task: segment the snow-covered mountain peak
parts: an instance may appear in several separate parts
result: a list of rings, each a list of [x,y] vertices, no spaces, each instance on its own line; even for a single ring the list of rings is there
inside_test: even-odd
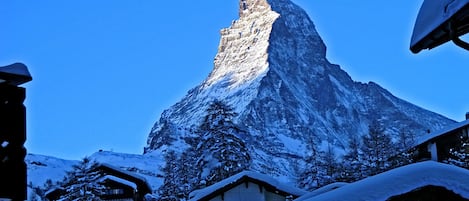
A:
[[[314,141],[320,145],[330,144],[338,150],[347,150],[348,140],[352,137],[366,134],[371,121],[379,121],[391,135],[395,135],[403,129],[419,136],[427,129],[436,130],[454,121],[399,99],[375,83],[360,83],[355,81],[337,65],[331,64],[326,58],[326,48],[313,23],[304,10],[289,0],[240,0],[240,18],[232,22],[231,27],[221,30],[221,38],[213,69],[205,81],[191,90],[182,100],[163,112],[160,119],[152,129],[147,142],[146,153],[152,152],[163,153],[173,149],[178,153],[182,153],[193,145],[194,133],[206,114],[211,101],[219,100],[233,108],[236,114],[233,121],[248,131],[242,140],[251,150],[253,162],[252,169],[262,172],[287,178],[294,178],[292,164],[302,160],[309,142]]]
[[[207,93],[218,98],[222,98],[231,96],[247,88],[255,89],[259,84],[260,79],[265,75],[268,70],[268,54],[269,40],[272,30],[272,25],[279,16],[277,13],[267,9],[259,9],[259,10],[242,16],[239,20],[233,21],[230,27],[222,30],[219,50],[215,58],[214,67],[209,76],[203,84],[202,89],[207,91]],[[250,97],[254,96],[256,91],[249,91],[250,95],[245,93],[245,96]],[[251,1],[245,3],[251,5]],[[257,3],[262,1],[255,1]]]
[[[286,74],[291,73],[291,67],[301,67],[296,72],[314,70],[318,74],[323,74],[325,65],[310,66],[307,62],[303,62],[299,65],[290,66],[286,65],[271,65],[273,58],[269,56],[269,49],[273,49],[275,44],[283,46],[282,49],[294,49],[296,52],[289,52],[279,53],[282,57],[299,58],[314,56],[316,60],[321,60],[325,63],[325,46],[315,29],[314,25],[305,12],[295,4],[288,0],[240,0],[240,19],[233,21],[230,27],[221,30],[221,38],[217,54],[214,61],[214,68],[202,85],[201,88],[210,99],[225,99],[228,97],[242,93],[245,98],[241,101],[231,102],[230,104],[235,107],[238,112],[244,108],[258,92],[257,90],[262,79],[271,68],[277,68],[276,71]]]
[[[233,21],[230,27],[221,30],[221,38],[218,50],[219,50],[215,58],[214,68],[206,82],[206,85],[210,85],[217,81],[222,80],[227,78],[230,82],[230,86],[234,87],[238,86],[244,82],[249,81],[266,71],[267,65],[267,53],[268,41],[271,33],[272,25],[279,15],[273,11],[263,10],[263,12],[254,12],[242,17],[238,20]],[[239,49],[245,49],[241,53]]]
[[[182,185],[176,185],[178,189],[192,190],[203,186],[205,182],[204,177],[210,173],[217,165],[221,166],[221,158],[241,158],[245,162],[228,167],[246,167],[252,170],[270,175],[288,183],[295,183],[299,172],[306,162],[306,155],[313,152],[312,148],[324,151],[330,149],[339,154],[346,153],[349,148],[349,140],[367,134],[370,122],[378,121],[388,135],[396,136],[400,131],[410,132],[416,137],[428,130],[437,130],[455,121],[401,100],[375,82],[363,83],[354,81],[339,65],[331,64],[326,58],[326,48],[313,23],[304,10],[289,0],[240,0],[240,18],[232,22],[230,27],[221,30],[221,37],[212,72],[201,84],[193,88],[178,102],[163,112],[149,135],[144,155],[136,155],[99,151],[89,158],[102,163],[108,163],[146,178],[153,189],[160,193],[160,187],[165,187],[165,179]],[[29,177],[33,186],[42,186],[48,178],[58,182],[79,161],[68,161],[36,155],[27,155]],[[213,100],[221,101],[234,110],[229,129],[230,133],[217,127],[213,133],[202,130],[201,124],[207,115]],[[217,147],[219,142],[233,146],[223,149]]]

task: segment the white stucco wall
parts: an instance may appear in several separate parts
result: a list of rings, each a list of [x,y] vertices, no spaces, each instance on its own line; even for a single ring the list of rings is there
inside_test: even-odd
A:
[[[428,147],[428,150],[431,154],[431,160],[436,161],[438,161],[437,147],[435,142],[431,142],[433,143],[429,143],[427,149]]]
[[[285,197],[269,192],[264,189],[263,188],[261,193],[260,189],[258,185],[254,183],[248,182],[248,186],[246,189],[246,185],[247,184],[243,183],[235,187],[224,193],[224,200],[222,200],[222,196],[220,195],[210,200],[211,201],[285,201]],[[265,200],[267,196],[268,200]]]

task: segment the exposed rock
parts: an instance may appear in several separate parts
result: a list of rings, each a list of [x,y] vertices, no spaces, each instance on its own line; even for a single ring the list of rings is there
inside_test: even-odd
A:
[[[335,145],[337,149],[346,149],[349,136],[366,134],[369,122],[376,120],[380,121],[389,133],[395,134],[403,128],[420,136],[427,129],[436,130],[454,121],[414,105],[396,97],[375,83],[362,83],[353,81],[348,74],[337,65],[330,63],[326,58],[326,47],[316,30],[314,25],[303,9],[288,0],[240,0],[240,19],[233,22],[230,27],[222,30],[218,54],[215,58],[213,70],[205,81],[191,90],[183,99],[165,111],[149,135],[146,152],[161,152],[167,148],[182,152],[188,143],[186,139],[192,135],[191,129],[199,125],[211,100],[218,99],[232,106],[239,115],[235,119],[237,124],[244,126],[251,134],[244,138],[246,145],[252,149],[253,168],[261,172],[284,177],[294,177],[291,164],[305,155],[305,142],[313,138]]]

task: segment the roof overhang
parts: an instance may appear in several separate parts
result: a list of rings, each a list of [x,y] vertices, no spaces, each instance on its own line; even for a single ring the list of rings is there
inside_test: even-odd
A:
[[[411,40],[410,50],[414,53],[418,53],[424,49],[432,49],[449,41],[453,41],[457,45],[462,47],[468,49],[469,44],[466,43],[460,40],[459,37],[469,32],[469,0],[425,0],[422,5],[418,14],[414,27],[413,34]]]
[[[263,187],[267,191],[276,193],[280,195],[287,196],[292,195],[290,196],[298,197],[303,195],[307,193],[306,191],[297,188],[283,183],[278,181],[270,176],[255,172],[249,171],[244,171],[223,180],[208,187],[191,192],[189,201],[202,201],[209,200],[237,186],[247,182],[251,182]]]
[[[466,121],[459,122],[448,126],[443,129],[424,135],[417,139],[416,143],[412,146],[415,147],[417,147],[427,143],[433,141],[437,139],[448,135],[455,132],[456,131],[465,128],[469,126],[469,120],[464,120]]]

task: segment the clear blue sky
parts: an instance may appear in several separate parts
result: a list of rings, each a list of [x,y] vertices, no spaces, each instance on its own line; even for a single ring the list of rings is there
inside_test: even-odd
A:
[[[237,19],[238,0],[178,1],[157,1],[89,0],[71,1],[46,0],[42,1],[1,1],[0,6],[0,66],[20,61],[26,64],[33,76],[33,81],[25,85],[27,91],[28,139],[26,145],[30,153],[43,154],[69,159],[79,159],[101,149],[129,153],[142,153],[151,128],[163,110],[175,103],[185,95],[188,90],[202,82],[212,68],[220,36],[219,30],[230,25],[232,20]],[[412,1],[403,0],[389,1],[347,1],[331,0],[327,1],[293,0],[308,12],[328,48],[328,59],[333,63],[341,65],[355,80],[364,82],[375,81],[397,96],[423,107],[459,121],[463,120],[465,112],[469,110],[469,94],[467,90],[469,70],[469,53],[450,44],[414,55],[408,49],[413,25],[422,0]]]

